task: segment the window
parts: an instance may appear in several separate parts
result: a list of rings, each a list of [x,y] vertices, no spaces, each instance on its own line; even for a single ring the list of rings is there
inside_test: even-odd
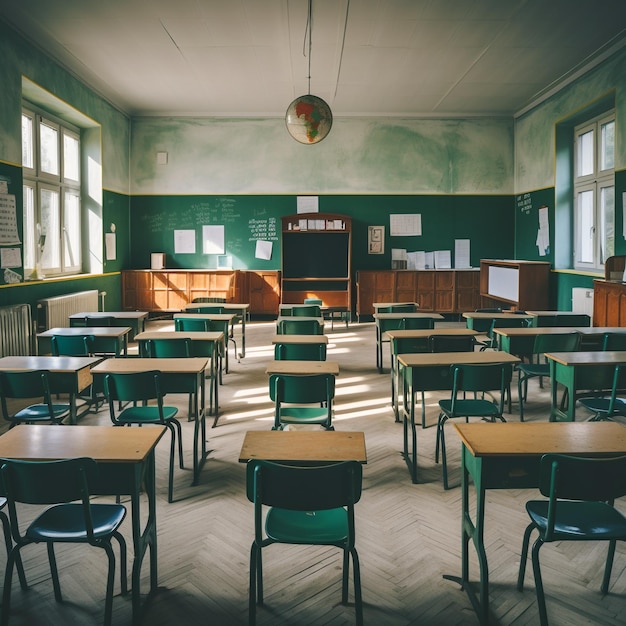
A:
[[[82,271],[81,243],[80,142],[79,130],[44,113],[25,107],[22,112],[22,161],[24,176],[23,188],[24,262],[25,275],[44,276],[73,274]]]
[[[606,259],[614,254],[614,230],[615,226],[614,193],[614,162],[615,114],[612,112],[575,127],[574,138],[574,221],[575,232],[574,253],[574,268],[593,271],[602,271]]]

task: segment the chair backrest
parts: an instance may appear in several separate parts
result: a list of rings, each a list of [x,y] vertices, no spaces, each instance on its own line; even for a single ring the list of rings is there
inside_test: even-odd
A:
[[[201,318],[178,318],[174,320],[175,326],[175,331],[204,332],[208,331],[208,320]]]
[[[607,501],[611,502],[615,499],[626,495],[626,455],[607,458],[593,458],[554,454],[546,454],[541,458],[540,469],[540,480],[539,489],[544,496],[572,500],[597,501]]]
[[[227,299],[224,297],[197,297],[192,300],[192,303],[226,303]]]
[[[542,355],[547,352],[567,352],[578,351],[580,347],[581,337],[580,333],[576,332],[556,334],[540,334],[535,337],[533,348],[533,354],[538,355]]]
[[[280,320],[278,324],[277,331],[278,334],[323,334],[323,325],[316,320],[303,319],[301,320]]]
[[[300,305],[292,307],[291,315],[299,317],[321,317],[321,311],[320,306],[315,304],[309,305]]]
[[[428,340],[429,352],[470,352],[474,351],[475,343],[475,338],[471,335],[431,335]]]
[[[312,466],[294,466],[259,460],[247,462],[247,497],[251,502],[290,510],[305,511],[325,510],[343,507],[350,508],[360,500],[362,489],[362,466],[356,461],[350,461]]]
[[[614,332],[613,333],[609,332],[604,334],[603,339],[602,346],[602,350],[607,351],[622,351],[626,350],[626,333]]]
[[[323,304],[323,300],[319,298],[305,298],[303,302],[305,304],[312,304],[322,306]]]
[[[275,344],[274,357],[277,360],[302,360],[325,361],[327,353],[327,345],[323,342],[311,344],[307,343],[298,344],[286,343],[279,343]]]
[[[556,326],[563,327],[563,326],[578,327],[587,327],[591,326],[591,317],[586,314],[573,314],[569,315],[556,315]]]
[[[377,307],[377,312],[382,313],[412,313],[417,312],[417,304],[392,304],[387,306]]]
[[[85,327],[109,327],[114,325],[115,319],[113,316],[85,316]]]
[[[512,363],[491,363],[489,364],[455,364],[451,366],[452,376],[452,411],[455,412],[455,405],[459,394],[464,398],[464,392],[499,392],[499,411],[503,412],[506,392],[510,385],[512,377]]]
[[[216,304],[214,305],[210,305],[199,307],[194,309],[194,312],[200,314],[224,314],[224,307],[218,305],[220,304]]]
[[[192,356],[192,343],[190,338],[182,338],[178,339],[172,338],[165,339],[151,339],[146,342],[146,350],[149,357],[156,358],[182,358]]]
[[[433,318],[416,318],[408,317],[406,318],[402,318],[401,329],[409,330],[422,329],[433,329],[435,321]]]
[[[22,370],[20,371],[0,371],[0,396],[3,402],[6,398],[16,399],[42,397],[46,403],[50,397],[49,374],[48,370]]]
[[[51,351],[54,356],[64,355],[71,356],[89,356],[93,354],[95,338],[94,335],[88,334],[86,335],[53,335],[51,338]]]
[[[390,340],[393,344],[393,349],[395,354],[406,354],[428,352],[428,342],[427,338],[405,337],[394,337]]]
[[[270,399],[278,404],[282,403],[299,404],[310,404],[327,402],[330,406],[335,394],[335,375],[329,374],[293,375],[283,374],[271,374],[269,380],[269,387]]]

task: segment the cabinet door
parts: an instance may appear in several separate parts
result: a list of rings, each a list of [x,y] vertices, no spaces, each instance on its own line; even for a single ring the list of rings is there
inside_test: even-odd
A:
[[[450,313],[454,311],[455,297],[455,274],[451,271],[437,271],[435,274],[435,311],[442,313]]]
[[[417,283],[416,302],[418,303],[420,311],[428,312],[435,311],[435,272],[430,270],[426,270],[416,272],[417,276]]]
[[[608,326],[607,319],[607,299],[608,291],[606,285],[599,281],[594,281],[594,314],[593,325],[600,327]]]
[[[474,310],[479,307],[479,271],[457,271],[455,276],[456,280],[456,308],[454,312],[460,313]]]
[[[251,314],[272,315],[278,315],[280,296],[280,273],[276,271],[248,271],[248,300]]]
[[[402,270],[396,272],[396,292],[394,300],[398,302],[416,302],[417,292],[417,272]]]

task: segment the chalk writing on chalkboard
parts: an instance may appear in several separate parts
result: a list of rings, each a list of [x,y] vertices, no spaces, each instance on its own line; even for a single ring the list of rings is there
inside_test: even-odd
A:
[[[248,226],[250,234],[249,237],[249,241],[255,241],[259,240],[268,241],[278,241],[277,219],[273,217],[265,219],[260,219],[256,217],[248,219]]]
[[[517,196],[516,199],[517,207],[522,213],[529,214],[532,208],[532,198],[530,193],[526,193]]]

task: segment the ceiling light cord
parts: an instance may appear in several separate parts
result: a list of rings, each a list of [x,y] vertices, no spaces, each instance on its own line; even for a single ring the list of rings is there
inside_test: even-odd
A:
[[[308,94],[311,95],[311,62],[312,40],[312,0],[308,0],[308,6],[307,19],[305,27],[305,32],[303,42],[303,56],[308,57]],[[308,41],[308,54],[307,51],[307,39]]]

